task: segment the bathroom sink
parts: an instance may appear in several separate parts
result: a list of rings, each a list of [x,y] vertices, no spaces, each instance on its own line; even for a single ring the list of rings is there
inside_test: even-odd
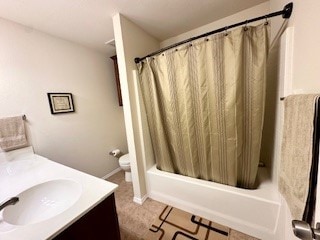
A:
[[[14,205],[6,207],[3,211],[3,220],[8,223],[14,225],[24,225],[31,224],[46,220],[63,212],[72,206],[80,197],[82,190],[81,185],[75,181],[64,179],[56,179],[58,180],[53,180],[36,185],[18,194],[19,201]]]

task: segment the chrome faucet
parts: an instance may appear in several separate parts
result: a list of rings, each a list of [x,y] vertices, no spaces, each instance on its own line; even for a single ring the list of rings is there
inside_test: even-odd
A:
[[[0,204],[0,211],[2,210],[9,205],[15,205],[19,200],[19,198],[17,197],[13,197],[5,201]]]

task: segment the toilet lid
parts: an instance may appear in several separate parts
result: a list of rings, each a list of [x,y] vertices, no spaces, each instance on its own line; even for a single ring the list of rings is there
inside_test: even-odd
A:
[[[122,165],[130,165],[130,161],[129,154],[124,154],[126,155],[121,156],[119,160],[119,163]]]

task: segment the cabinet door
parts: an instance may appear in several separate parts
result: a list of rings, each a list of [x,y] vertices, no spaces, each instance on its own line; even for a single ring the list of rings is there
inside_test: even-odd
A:
[[[82,217],[63,232],[53,239],[56,240],[82,240],[105,239],[120,240],[120,234],[119,227],[114,198],[114,193]]]

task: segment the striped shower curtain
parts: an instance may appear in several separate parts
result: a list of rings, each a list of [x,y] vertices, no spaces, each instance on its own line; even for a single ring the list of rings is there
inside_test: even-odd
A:
[[[268,48],[268,31],[269,25],[262,24],[255,27],[238,28],[232,31],[218,34],[192,42],[143,61],[138,64],[140,85],[146,110],[148,122],[157,168],[161,170],[244,188],[253,188],[257,172],[259,160],[264,113],[266,81],[266,63]]]

